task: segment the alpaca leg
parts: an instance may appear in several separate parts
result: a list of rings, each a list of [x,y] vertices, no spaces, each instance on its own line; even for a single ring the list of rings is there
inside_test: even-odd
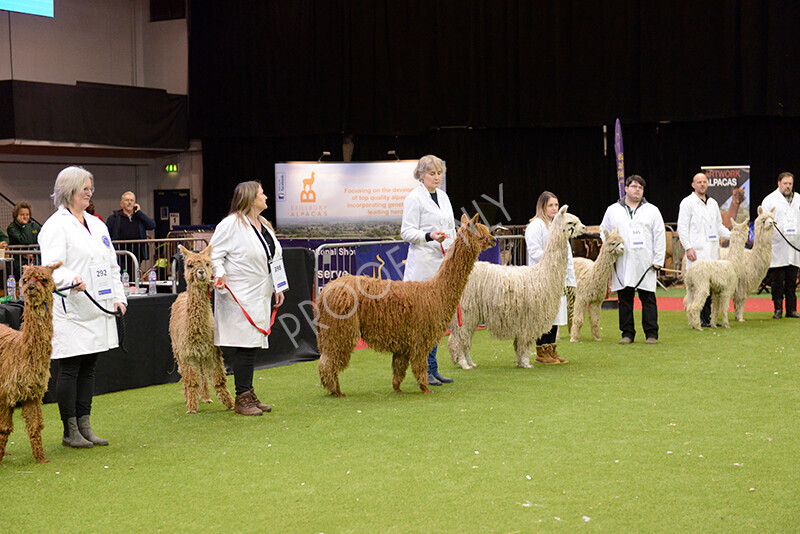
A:
[[[333,395],[340,397],[345,397],[340,388],[338,376],[339,372],[347,367],[350,357],[349,353],[345,355],[333,353],[333,355],[321,354],[318,364],[318,369],[322,385]]]
[[[594,341],[601,341],[600,332],[600,324],[602,309],[602,301],[600,302],[594,302],[589,304],[588,308],[591,332]]]
[[[746,295],[736,292],[734,295],[734,317],[736,321],[740,322],[744,322],[743,313],[746,299]]]
[[[393,388],[395,392],[401,392],[400,386],[406,375],[410,361],[409,360],[408,354],[402,353],[394,353],[392,362],[393,374]]]
[[[586,309],[586,304],[581,298],[576,298],[574,314],[573,315],[572,324],[570,330],[570,342],[579,342],[580,332],[584,322],[584,317]],[[591,314],[590,319],[591,321]]]
[[[217,349],[215,352],[214,360],[210,374],[213,385],[217,395],[221,402],[229,409],[234,409],[235,401],[230,391],[227,386],[227,382],[221,350]]]
[[[418,351],[410,357],[410,362],[411,368],[419,386],[423,393],[433,393],[433,391],[428,388],[428,369],[427,356],[428,352],[423,350],[424,351]]]
[[[475,326],[464,320],[463,326],[452,325],[451,332],[447,345],[453,364],[465,369],[470,369],[474,366],[469,355],[472,339],[474,332]]]
[[[711,296],[712,300],[711,307],[711,315],[710,322],[711,328],[716,328],[717,321],[722,310],[722,296],[718,291],[714,291]],[[727,328],[729,326],[724,326]]]
[[[724,328],[730,328],[728,317],[728,311],[730,300],[733,296],[731,291],[726,291],[721,295],[720,312],[722,315],[722,324]]]
[[[689,326],[699,331],[703,331],[700,322],[700,312],[704,304],[706,298],[709,292],[708,284],[695,284],[689,283],[687,286],[687,292],[684,298],[684,306],[688,319]]]
[[[517,367],[526,368],[533,368],[533,364],[530,364],[530,359],[533,348],[533,344],[529,340],[525,340],[518,337],[515,338],[513,343],[515,351]]]
[[[207,404],[213,402],[211,398],[210,390],[209,381],[210,374],[204,365],[200,370],[199,374],[200,396],[202,402]]]
[[[43,417],[41,407],[41,399],[26,401],[22,406],[22,412],[26,426],[26,430],[31,446],[34,459],[39,463],[45,463],[49,462],[44,455],[41,433],[44,427]]]
[[[198,375],[197,370],[192,365],[185,365],[184,368],[185,373],[182,376],[182,381],[184,385],[184,394],[186,401],[187,409],[187,413],[197,413],[199,392]]]
[[[6,447],[8,438],[13,430],[13,414],[14,406],[0,406],[0,465],[2,465],[3,458],[6,453]]]

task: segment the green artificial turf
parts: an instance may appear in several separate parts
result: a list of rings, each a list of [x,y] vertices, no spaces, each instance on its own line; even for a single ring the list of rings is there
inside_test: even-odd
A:
[[[261,399],[274,405],[273,413],[249,419],[226,411],[218,400],[187,416],[179,383],[96,396],[93,419],[96,432],[111,441],[111,446],[78,451],[61,447],[57,406],[45,405],[45,452],[51,463],[40,465],[33,461],[19,410],[0,477],[3,508],[0,530],[7,532],[326,532],[797,532],[800,525],[800,469],[798,321],[771,319],[769,313],[746,313],[747,322],[725,330],[697,332],[687,329],[683,312],[661,312],[661,343],[649,347],[641,335],[631,346],[619,346],[616,311],[603,311],[604,341],[592,342],[586,325],[580,343],[560,342],[559,348],[570,364],[516,369],[512,344],[476,332],[473,350],[477,370],[452,369],[444,340],[438,357],[443,371],[456,381],[423,396],[409,373],[402,394],[392,393],[390,355],[359,350],[340,380],[347,399],[330,398],[320,386],[314,362],[256,372],[256,389]]]

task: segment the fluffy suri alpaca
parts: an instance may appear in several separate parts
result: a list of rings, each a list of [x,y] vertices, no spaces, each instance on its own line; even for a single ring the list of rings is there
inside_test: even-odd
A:
[[[53,271],[61,266],[61,261],[49,266],[24,266],[21,283],[25,304],[23,314],[24,322],[19,332],[5,325],[0,325],[0,466],[4,456],[8,438],[13,429],[13,412],[17,404],[21,403],[27,433],[35,460],[40,463],[48,462],[44,455],[41,433],[44,427],[41,405],[50,377],[50,359],[52,352],[53,322],[53,292],[56,288],[52,278]]]
[[[200,252],[193,252],[179,245],[185,261],[184,274],[187,285],[186,291],[178,295],[171,308],[169,328],[173,352],[184,387],[187,409],[187,413],[197,413],[199,395],[205,403],[212,403],[208,384],[210,379],[221,402],[229,409],[234,409],[234,400],[227,386],[227,381],[220,348],[214,345],[214,319],[209,297],[213,278],[213,269],[210,258],[211,244]]]
[[[774,208],[767,212],[758,206],[758,216],[754,223],[754,244],[751,250],[744,249],[739,252],[742,254],[741,271],[734,296],[734,316],[737,321],[744,322],[743,314],[745,302],[749,294],[757,289],[766,275],[771,261],[772,245],[772,237],[774,230]]]
[[[333,395],[344,397],[339,385],[338,374],[348,367],[352,352],[360,336],[373,350],[392,353],[393,385],[394,391],[399,392],[409,364],[420,388],[425,393],[432,393],[427,382],[427,355],[445,333],[449,322],[455,313],[462,292],[480,252],[495,245],[496,241],[486,226],[476,223],[477,215],[470,220],[463,214],[460,228],[438,271],[431,279],[424,281],[402,281],[380,280],[364,276],[347,276],[336,279],[325,286],[316,308],[317,338],[321,356],[318,365],[322,385]]]
[[[477,263],[464,290],[461,300],[463,323],[461,327],[453,320],[448,346],[452,362],[465,370],[475,367],[470,354],[472,338],[476,327],[482,322],[493,336],[499,339],[514,339],[517,367],[531,368],[530,359],[536,340],[551,329],[558,312],[564,287],[568,258],[567,248],[569,239],[583,234],[586,228],[577,217],[566,212],[568,205],[563,205],[551,223],[548,241],[540,262],[534,266],[501,266],[484,262]]]
[[[576,278],[575,302],[574,311],[570,334],[570,342],[577,342],[584,322],[584,316],[588,307],[589,318],[592,336],[595,341],[601,341],[599,324],[601,316],[602,303],[608,293],[608,282],[613,265],[624,252],[623,240],[614,227],[610,233],[603,228],[604,239],[603,244],[595,261],[584,258],[574,258],[574,267]]]
[[[719,316],[722,313],[722,324],[724,328],[729,328],[727,309],[728,305],[736,290],[742,266],[742,252],[746,244],[748,230],[746,222],[740,223],[734,222],[728,249],[729,255],[727,260],[719,260],[701,259],[694,262],[686,270],[684,277],[686,288],[686,294],[684,298],[684,308],[686,312],[689,326],[702,332],[700,313],[709,294],[712,298],[711,313],[711,324],[714,329]]]

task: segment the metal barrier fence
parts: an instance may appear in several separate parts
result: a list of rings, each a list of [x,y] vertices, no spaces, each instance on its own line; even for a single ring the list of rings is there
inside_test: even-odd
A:
[[[372,241],[359,241],[325,244],[315,248],[315,274],[314,293],[313,297],[315,301],[323,286],[328,282],[346,274],[357,274],[356,248],[360,246],[396,244],[404,244],[402,240],[387,239]]]

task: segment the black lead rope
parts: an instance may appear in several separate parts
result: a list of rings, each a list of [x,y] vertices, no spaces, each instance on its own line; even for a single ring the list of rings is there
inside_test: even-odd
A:
[[[104,313],[115,316],[117,325],[119,344],[123,351],[127,353],[128,351],[124,344],[126,329],[126,324],[123,313],[118,310],[111,311],[106,309],[101,305],[87,292],[83,291],[82,293],[99,309]],[[72,284],[72,285],[56,289],[54,292],[62,298],[62,304],[65,314],[66,310],[65,300],[67,297],[63,292],[77,287],[81,284]]]

